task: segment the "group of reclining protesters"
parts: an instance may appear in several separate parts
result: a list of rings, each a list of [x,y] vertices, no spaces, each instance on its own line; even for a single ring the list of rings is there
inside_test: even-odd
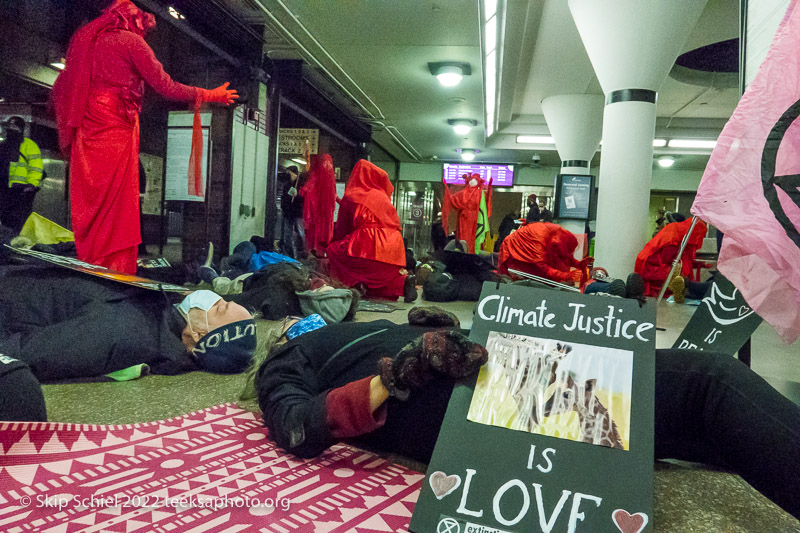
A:
[[[282,448],[301,457],[314,457],[339,440],[351,441],[380,451],[404,455],[425,462],[430,458],[454,383],[474,375],[487,359],[486,349],[470,340],[453,315],[437,308],[412,308],[407,326],[386,321],[326,323],[314,317],[287,319],[259,350],[255,388],[269,435]],[[213,292],[201,290],[178,296],[116,283],[52,267],[34,268],[29,265],[0,267],[0,419],[44,420],[46,416],[39,381],[93,377],[145,362],[154,373],[173,374],[196,370],[218,373],[240,373],[253,363],[257,345],[255,320],[249,309]],[[800,519],[800,409],[760,377],[731,356],[686,350],[656,350],[654,456],[702,462],[731,469],[791,514]],[[545,222],[536,228],[563,252],[564,272],[585,267],[568,254],[572,241]],[[524,246],[509,247],[501,254],[502,268],[531,266],[525,264]],[[370,224],[375,223],[357,202],[362,194],[352,196],[352,210]],[[503,246],[529,231],[525,227],[505,240]],[[373,177],[381,174],[367,166]]]

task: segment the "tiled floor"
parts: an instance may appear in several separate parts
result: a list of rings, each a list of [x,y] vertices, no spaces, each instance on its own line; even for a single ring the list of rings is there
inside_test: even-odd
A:
[[[656,462],[654,531],[673,533],[695,532],[712,533],[800,533],[800,523],[757,492],[735,475],[685,463]],[[178,376],[150,376],[128,383],[94,383],[44,386],[49,418],[54,421],[104,424],[149,421],[167,418],[221,403],[238,401],[244,385],[244,376],[219,376],[195,372]],[[798,345],[786,346],[768,325],[762,324],[753,337],[752,368],[764,377],[800,382],[800,366],[796,360],[799,354]],[[669,347],[695,311],[693,307],[662,302],[658,309],[657,326],[666,330],[657,332],[657,348]],[[357,313],[357,321],[386,319],[399,323],[405,322],[408,310],[414,305],[397,302],[392,313],[364,312]],[[457,315],[465,328],[471,327],[474,302],[452,302],[441,305]],[[242,406],[256,410],[257,406],[251,400]],[[420,299],[415,303],[429,305]]]

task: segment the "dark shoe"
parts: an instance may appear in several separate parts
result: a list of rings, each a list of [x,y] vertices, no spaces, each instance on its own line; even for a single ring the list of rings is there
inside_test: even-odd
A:
[[[200,279],[206,283],[213,284],[213,280],[218,277],[217,272],[211,266],[201,265],[197,270],[197,274]]]
[[[626,282],[626,298],[639,299],[643,298],[644,292],[644,282],[642,277],[637,273],[630,273]]]
[[[418,295],[416,285],[416,276],[408,274],[410,275],[407,275],[404,283],[403,292],[404,302],[409,303],[413,302],[417,299]]]
[[[362,282],[360,282],[355,284],[354,288],[360,295],[363,299],[366,295],[367,291],[367,285]]]
[[[619,279],[615,279],[610,282],[609,286],[608,293],[614,296],[622,297],[626,297],[626,287],[625,282]]]

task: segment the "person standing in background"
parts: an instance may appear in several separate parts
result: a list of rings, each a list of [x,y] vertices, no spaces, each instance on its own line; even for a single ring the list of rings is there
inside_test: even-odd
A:
[[[304,251],[305,237],[303,216],[304,198],[300,191],[301,187],[298,168],[294,165],[285,169],[288,175],[287,181],[284,185],[284,190],[281,196],[281,205],[282,219],[281,232],[282,252],[298,260]]]
[[[0,196],[0,223],[18,233],[31,213],[35,196],[39,189],[43,173],[43,163],[38,145],[32,140],[24,136],[25,120],[17,115],[8,119],[4,125],[5,137],[0,144],[0,186],[3,190]]]
[[[526,223],[537,222],[541,221],[541,216],[539,208],[537,204],[537,198],[536,194],[529,194],[527,202],[529,209],[528,213],[526,217]]]
[[[136,274],[137,246],[141,242],[138,193],[139,116],[145,82],[166,98],[192,103],[197,113],[202,102],[214,102],[229,105],[238,97],[236,91],[227,89],[227,82],[213,91],[176,83],[167,74],[143,37],[156,26],[153,15],[142,11],[129,0],[116,0],[103,14],[77,31],[69,45],[65,70],[58,77],[52,90],[61,148],[70,161],[70,197],[73,228],[77,253],[80,260],[129,274]],[[190,162],[190,186],[199,182],[199,156],[202,149],[202,135],[199,118],[196,113]]]
[[[539,199],[538,202],[540,214],[540,221],[545,222],[553,222],[553,214],[547,207],[545,199]]]

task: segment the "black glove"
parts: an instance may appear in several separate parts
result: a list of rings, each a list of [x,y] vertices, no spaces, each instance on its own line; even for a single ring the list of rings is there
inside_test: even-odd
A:
[[[431,331],[405,346],[393,359],[383,358],[379,363],[379,373],[381,381],[390,395],[404,401],[408,398],[411,389],[420,388],[429,382],[437,375],[458,379],[465,377],[477,371],[488,360],[488,353],[484,347],[471,341],[459,332],[451,331]]]
[[[12,190],[28,193],[35,192],[39,190],[38,188],[31,184],[14,183],[10,185]]]
[[[416,306],[408,312],[408,321],[410,325],[437,327],[460,327],[460,320],[452,313],[437,306],[422,307]]]

